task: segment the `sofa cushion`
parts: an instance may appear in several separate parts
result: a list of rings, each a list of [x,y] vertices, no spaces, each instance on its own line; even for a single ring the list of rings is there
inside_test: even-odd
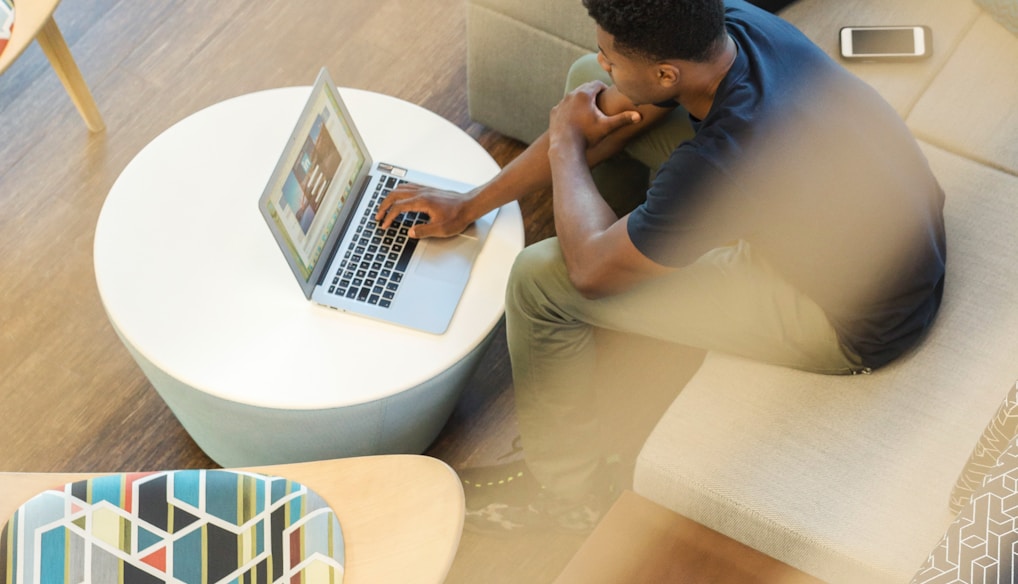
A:
[[[342,529],[335,513],[321,496],[301,484],[284,478],[231,470],[182,470],[104,475],[59,486],[38,494],[20,507],[6,525],[0,543],[0,556],[7,561],[8,582],[269,582],[318,581],[342,583],[346,552]]]
[[[927,0],[855,0],[836,2],[821,0],[798,0],[779,14],[794,24],[832,57],[876,88],[889,103],[904,117],[908,113],[937,73],[944,65],[953,49],[978,15],[979,9],[970,1],[934,2]],[[839,58],[839,30],[845,26],[865,26],[869,25],[928,25],[933,31],[933,53],[930,58],[920,61],[903,63],[847,62]]]
[[[583,48],[589,53],[597,50],[594,25],[582,3],[581,0],[544,0],[540,2],[525,2],[518,0],[471,0],[471,4],[502,15],[523,24]],[[521,67],[525,69],[534,63],[521,63]]]
[[[976,3],[996,20],[1013,34],[1018,35],[1018,4],[1011,0],[976,0]]]
[[[483,2],[473,1],[468,4],[468,90],[470,115],[472,120],[498,130],[502,134],[527,142],[533,141],[547,128],[549,111],[561,100],[569,68],[576,59],[590,52],[589,48],[580,46],[491,8]],[[589,19],[583,15],[584,27],[589,27]],[[546,5],[534,2],[535,9]],[[593,40],[593,28],[589,32]]]
[[[947,502],[956,477],[1008,387],[1018,376],[1018,311],[1014,304],[1014,284],[1018,279],[1018,250],[1011,243],[1018,228],[1018,195],[1018,178],[924,144],[924,149],[947,194],[948,275],[942,312],[922,347],[869,376],[827,377],[764,365],[713,353],[665,413],[641,451],[634,478],[635,490],[649,499],[830,583],[906,583],[945,531],[951,517]]]
[[[997,464],[1001,454],[1018,434],[1018,382],[1012,388],[994,416],[987,425],[961,473],[951,494],[951,508],[953,512],[960,512],[970,501],[975,491],[979,489],[987,475]]]
[[[985,13],[979,18],[940,73],[916,105],[907,121],[918,137],[1008,172],[1018,174],[1018,60],[1018,39]]]
[[[978,488],[971,500],[962,510],[910,583],[917,584],[1013,582],[1013,575],[1018,573],[1018,555],[1014,552],[1018,544],[1018,510],[1013,503],[1018,497],[1018,443],[1014,442],[1012,434],[1012,441],[986,477],[985,484]]]

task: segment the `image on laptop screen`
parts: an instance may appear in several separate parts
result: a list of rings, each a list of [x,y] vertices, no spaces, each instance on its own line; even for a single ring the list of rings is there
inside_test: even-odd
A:
[[[299,138],[290,143],[283,154],[289,171],[273,177],[266,204],[269,215],[281,233],[304,279],[308,280],[323,252],[328,239],[353,188],[354,182],[367,161],[345,121],[333,112],[339,111],[339,106],[327,88],[317,94],[311,111],[317,114],[300,120],[304,127],[299,128]]]

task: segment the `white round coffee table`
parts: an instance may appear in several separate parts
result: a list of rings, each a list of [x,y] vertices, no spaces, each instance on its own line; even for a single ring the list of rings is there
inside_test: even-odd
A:
[[[227,468],[375,454],[423,452],[445,424],[466,381],[485,350],[504,312],[504,290],[511,265],[523,245],[522,217],[515,202],[501,209],[448,331],[442,335],[423,333],[323,308],[306,300],[258,211],[257,201],[311,89],[302,87],[263,91],[227,100],[185,118],[154,139],[127,166],[107,196],[95,230],[94,259],[98,288],[108,316],[131,355],[195,441],[215,461]],[[465,182],[481,183],[498,172],[498,165],[473,139],[441,117],[398,98],[345,88],[341,92],[374,156]]]

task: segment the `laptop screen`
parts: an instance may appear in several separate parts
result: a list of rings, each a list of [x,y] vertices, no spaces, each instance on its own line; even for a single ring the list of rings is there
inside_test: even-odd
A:
[[[285,245],[291,265],[309,287],[313,287],[312,277],[317,264],[332,241],[331,235],[340,219],[342,211],[358,180],[366,170],[367,158],[353,129],[344,116],[332,82],[320,77],[261,199],[262,210],[280,241]]]

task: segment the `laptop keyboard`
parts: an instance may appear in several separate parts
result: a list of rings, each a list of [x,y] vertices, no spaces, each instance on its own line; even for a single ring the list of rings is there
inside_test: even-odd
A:
[[[412,226],[428,221],[427,214],[414,212],[401,214],[388,229],[382,230],[374,219],[379,203],[394,189],[405,182],[392,175],[379,181],[373,194],[367,212],[360,218],[360,222],[328,289],[330,293],[384,308],[389,308],[404,278],[405,272],[418,241],[409,237],[407,233]]]

